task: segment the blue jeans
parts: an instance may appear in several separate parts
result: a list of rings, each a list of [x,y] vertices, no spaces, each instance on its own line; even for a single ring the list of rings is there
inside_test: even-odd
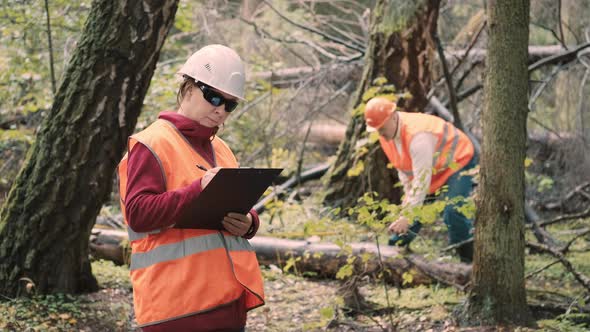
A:
[[[453,244],[467,240],[472,236],[471,232],[473,227],[473,220],[469,219],[456,209],[465,203],[462,201],[454,204],[448,204],[443,211],[443,219],[448,228],[449,243]],[[474,155],[469,163],[449,178],[447,182],[448,190],[445,195],[446,198],[451,199],[458,197],[468,198],[473,189],[473,177],[470,175],[463,175],[462,173],[475,167],[478,162],[478,156]]]

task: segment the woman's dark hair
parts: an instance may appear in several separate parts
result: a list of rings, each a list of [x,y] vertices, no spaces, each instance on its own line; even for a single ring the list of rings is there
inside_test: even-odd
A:
[[[187,76],[183,76],[183,81],[180,86],[177,95],[177,107],[179,107],[181,103],[184,98],[196,84],[195,80]]]

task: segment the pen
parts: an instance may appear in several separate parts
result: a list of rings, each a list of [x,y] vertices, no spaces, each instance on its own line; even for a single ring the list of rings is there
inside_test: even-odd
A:
[[[196,167],[206,172],[208,171],[207,168],[206,168],[203,166],[199,164],[195,165],[198,166]]]

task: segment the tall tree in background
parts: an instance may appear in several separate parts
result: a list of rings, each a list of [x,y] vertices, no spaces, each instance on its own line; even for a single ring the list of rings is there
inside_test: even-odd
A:
[[[102,204],[111,192],[112,175],[126,145],[127,138],[133,131],[162,46],[175,17],[178,0],[155,1],[143,0],[111,1],[96,0],[93,5],[77,48],[74,53],[52,106],[29,152],[29,157],[14,184],[0,214],[0,293],[9,296],[22,294],[24,280],[30,280],[38,292],[77,292],[96,289],[96,280],[92,275],[88,258],[88,241],[91,229]]]
[[[363,74],[351,103],[353,109],[361,105],[363,93],[374,84],[375,79],[383,77],[389,84],[393,84],[397,92],[408,91],[413,96],[403,105],[405,111],[421,111],[428,103],[426,96],[431,86],[431,65],[434,58],[434,45],[431,37],[436,29],[440,0],[411,1],[393,0],[378,0],[372,15],[370,38],[365,57],[365,65]],[[370,147],[368,153],[358,158],[356,144],[366,136],[364,120],[362,114],[354,114],[346,130],[346,140],[341,143],[336,160],[327,175],[327,191],[326,202],[332,205],[348,207],[356,204],[358,198],[370,189],[379,193],[382,197],[391,200],[398,200],[401,192],[393,185],[398,181],[396,173],[385,166],[389,163],[377,142]],[[351,177],[346,173],[358,163],[360,158],[365,166],[360,175]]]
[[[586,68],[582,65],[578,63],[564,70],[560,71],[557,75],[555,82],[555,93],[557,115],[552,121],[548,121],[555,130],[562,132],[577,132],[582,138],[588,131],[590,116],[579,107],[584,98],[588,104],[589,89],[581,85]],[[557,1],[551,5],[558,7],[556,11],[561,15],[556,15],[555,20],[558,26],[553,29],[564,35],[563,43],[571,49],[577,45],[588,42],[586,32],[590,25],[590,2],[586,1]],[[587,134],[585,138],[590,142],[590,134]]]
[[[524,258],[525,240],[524,217],[524,164],[527,133],[526,126],[528,89],[527,52],[529,31],[529,0],[496,0],[487,2],[488,28],[488,50],[485,86],[485,103],[482,122],[483,126],[483,148],[481,161],[480,182],[475,231],[475,253],[472,280],[473,285],[461,319],[465,319],[467,323],[481,324],[510,323],[527,326],[533,321],[526,302],[524,275]]]

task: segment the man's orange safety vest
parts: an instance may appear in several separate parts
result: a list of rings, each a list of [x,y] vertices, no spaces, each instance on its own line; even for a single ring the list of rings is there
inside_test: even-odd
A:
[[[225,231],[198,229],[185,229],[169,228],[152,231],[148,233],[137,233],[128,227],[129,238],[132,249],[130,267],[130,272],[133,288],[135,316],[140,327],[164,322],[216,309],[239,299],[245,292],[245,302],[247,311],[264,304],[263,282],[257,259],[253,248],[246,239],[234,236]],[[166,190],[170,191],[190,185],[196,179],[203,176],[205,172],[195,165],[204,165],[226,167],[238,167],[237,160],[227,145],[220,138],[215,137],[212,142],[216,165],[211,165],[200,155],[196,151],[174,125],[165,120],[159,119],[147,128],[129,138],[128,152],[140,141],[151,151],[160,164],[166,185]],[[125,214],[125,200],[127,181],[127,153],[119,164],[121,205],[126,224],[128,224]]]
[[[467,136],[451,124],[438,117],[426,114],[401,112],[398,111],[399,120],[398,125],[402,125],[397,129],[400,131],[401,147],[401,154],[397,149],[393,140],[388,140],[381,136],[380,141],[382,147],[391,164],[397,169],[407,175],[411,181],[414,176],[410,151],[410,143],[416,134],[424,132],[432,133],[437,138],[437,144],[432,164],[433,168],[429,192],[431,194],[435,193],[438,189],[444,185],[449,178],[451,176],[469,163],[474,154],[474,146]]]

